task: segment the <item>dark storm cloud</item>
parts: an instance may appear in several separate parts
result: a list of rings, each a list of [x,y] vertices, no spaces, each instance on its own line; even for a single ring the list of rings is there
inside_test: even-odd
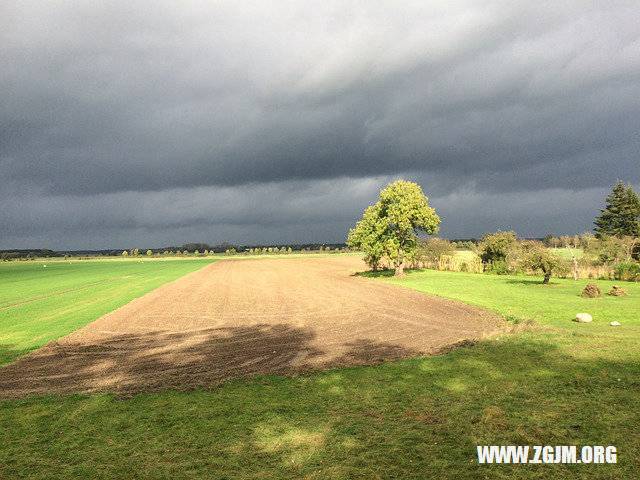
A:
[[[82,195],[34,196],[32,192],[22,193],[16,189],[1,200],[6,211],[3,224],[8,228],[3,240],[11,244],[28,237],[33,245],[46,245],[64,241],[68,248],[83,248],[87,237],[99,239],[99,245],[103,247],[181,245],[185,238],[223,239],[230,238],[246,242],[282,243],[288,238],[295,238],[297,242],[343,241],[349,227],[376,194],[379,186],[392,178],[377,178],[363,180],[337,179],[314,182],[293,182],[253,185],[249,188],[218,187],[181,188],[154,192],[120,192],[88,196]]]
[[[295,241],[314,234],[319,241],[344,240],[346,229],[388,180],[401,176],[418,180],[448,217],[442,232],[455,236],[481,235],[480,227],[503,222],[526,233],[588,229],[605,192],[617,178],[640,182],[640,35],[638,2],[340,2],[182,3],[179,7],[170,2],[10,2],[0,4],[0,219],[7,228],[0,247],[37,242],[60,246],[75,244],[76,231],[92,232],[85,241],[102,245],[157,237],[157,243],[204,239],[247,241]],[[537,200],[560,206],[554,218],[532,215]]]

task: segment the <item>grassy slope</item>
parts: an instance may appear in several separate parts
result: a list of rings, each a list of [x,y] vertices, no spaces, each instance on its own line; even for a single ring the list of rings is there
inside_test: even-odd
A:
[[[28,352],[69,333],[157,287],[210,263],[212,259],[193,259],[189,260],[167,260],[143,261],[129,260],[57,262],[15,262],[0,264],[0,365],[7,363]]]
[[[30,399],[0,402],[0,477],[49,478],[369,478],[632,478],[640,461],[640,440],[636,427],[640,423],[639,332],[640,285],[627,285],[632,295],[627,298],[586,300],[576,296],[580,288],[568,280],[546,288],[516,278],[426,271],[393,282],[491,307],[502,313],[528,317],[534,315],[543,326],[502,335],[443,356],[394,362],[375,367],[347,369],[294,379],[267,377],[229,383],[218,390],[183,393],[168,392],[125,399],[103,396]],[[618,465],[478,465],[475,456],[476,444],[617,445],[619,452]],[[569,320],[578,309],[595,313],[592,325],[574,325]],[[608,327],[605,323],[615,317],[624,327]]]

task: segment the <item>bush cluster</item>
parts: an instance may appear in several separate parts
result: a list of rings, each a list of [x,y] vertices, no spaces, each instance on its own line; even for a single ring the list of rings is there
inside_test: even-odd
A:
[[[629,281],[637,282],[640,281],[640,265],[633,261],[628,261],[617,263],[614,267],[614,277],[616,280]]]

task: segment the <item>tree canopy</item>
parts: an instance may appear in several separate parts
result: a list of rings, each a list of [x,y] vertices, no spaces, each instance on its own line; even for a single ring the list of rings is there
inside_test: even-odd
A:
[[[516,233],[512,231],[499,231],[489,234],[490,233],[485,234],[482,239],[479,246],[480,257],[484,263],[503,261],[505,261],[507,256],[516,245],[517,241]]]
[[[430,261],[437,261],[444,255],[455,255],[455,247],[449,240],[435,237],[421,243],[419,247],[423,256]]]
[[[613,188],[611,193],[606,198],[606,205],[604,209],[600,209],[601,214],[595,221],[595,231],[598,238],[605,236],[611,236],[622,237],[627,236],[636,237],[640,236],[640,199],[630,183],[626,185],[622,182],[618,181]]]
[[[566,266],[559,257],[551,253],[541,242],[533,241],[528,241],[521,244],[519,248],[523,251],[519,263],[520,268],[527,269],[536,272],[542,272],[544,276],[542,284],[548,284],[552,274],[556,274],[560,275],[565,274],[567,270]]]
[[[429,234],[437,234],[440,220],[434,209],[428,205],[428,199],[424,194],[420,186],[415,183],[402,180],[398,180],[381,191],[379,201],[365,210],[363,217],[349,233],[347,244],[352,248],[361,249],[365,254],[365,259],[372,268],[377,269],[382,259],[387,258],[392,262],[396,270],[396,275],[402,275],[405,259],[412,254],[417,247],[417,234],[421,232]]]

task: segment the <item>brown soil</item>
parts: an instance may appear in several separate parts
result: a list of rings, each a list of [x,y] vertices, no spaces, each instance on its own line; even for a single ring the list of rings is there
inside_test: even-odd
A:
[[[0,369],[0,397],[17,397],[35,394],[83,392],[114,392],[125,394],[173,389],[185,390],[217,385],[226,380],[260,374],[290,374],[342,366],[372,364],[387,360],[438,353],[464,341],[473,341],[497,329],[501,322],[495,315],[479,308],[353,275],[365,266],[357,257],[328,257],[220,261],[163,286],[98,319],[79,330],[24,357],[13,364]]]

